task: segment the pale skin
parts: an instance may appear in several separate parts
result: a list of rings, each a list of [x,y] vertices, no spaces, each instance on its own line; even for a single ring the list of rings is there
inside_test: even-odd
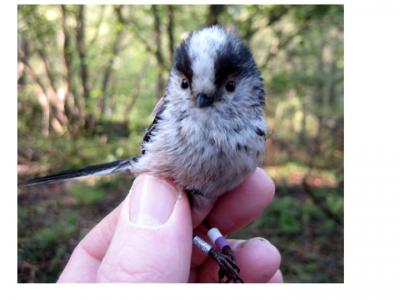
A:
[[[207,240],[204,227],[200,226],[193,228],[193,224],[200,224],[203,213],[192,213],[186,194],[175,187],[172,182],[145,174],[137,177],[129,194],[124,201],[91,230],[76,247],[67,265],[60,276],[58,282],[211,282],[218,282],[218,267],[215,262],[192,246],[192,235],[198,235]],[[258,218],[272,200],[275,189],[274,183],[268,174],[258,168],[236,189],[223,195],[208,211],[207,222],[220,229],[224,235],[237,231]],[[238,265],[241,269],[240,275],[245,282],[272,283],[284,282],[279,268],[281,257],[276,247],[263,238],[253,238],[248,240],[228,240],[235,253]],[[154,215],[164,221],[158,223],[152,219],[149,224],[148,215]],[[162,199],[166,205],[153,205]],[[141,224],[145,216],[146,225]],[[139,214],[142,221],[136,221]]]

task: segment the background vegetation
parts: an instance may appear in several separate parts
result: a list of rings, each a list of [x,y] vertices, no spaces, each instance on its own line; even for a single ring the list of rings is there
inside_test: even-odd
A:
[[[235,29],[251,48],[265,80],[268,97],[265,111],[271,130],[264,167],[276,181],[277,189],[274,202],[257,221],[234,236],[239,237],[264,236],[276,244],[282,254],[282,271],[287,282],[343,282],[343,6],[234,5],[230,6],[198,5],[172,6],[122,6],[22,5],[18,12],[18,116],[18,172],[20,181],[47,173],[135,155],[146,127],[151,121],[151,112],[165,85],[174,49],[189,32],[216,23]],[[92,178],[82,181],[31,187],[19,187],[18,208],[18,269],[20,282],[54,282],[68,259],[73,248],[89,229],[122,200],[133,180],[128,176],[120,175],[104,178]]]

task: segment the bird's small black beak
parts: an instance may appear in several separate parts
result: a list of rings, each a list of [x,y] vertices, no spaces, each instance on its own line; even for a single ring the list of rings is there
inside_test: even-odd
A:
[[[207,96],[207,95],[203,93],[199,93],[196,97],[196,106],[200,108],[202,108],[210,106],[213,102],[213,97]]]

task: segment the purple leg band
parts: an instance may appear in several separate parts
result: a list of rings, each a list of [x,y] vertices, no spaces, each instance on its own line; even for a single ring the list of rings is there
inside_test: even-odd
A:
[[[221,251],[225,246],[229,246],[228,242],[226,240],[223,236],[220,237],[215,240],[215,244]]]

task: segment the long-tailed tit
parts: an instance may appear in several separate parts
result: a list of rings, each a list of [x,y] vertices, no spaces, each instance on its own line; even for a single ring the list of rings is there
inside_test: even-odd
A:
[[[140,155],[130,158],[38,178],[28,181],[30,185],[88,176],[112,174],[127,171],[135,176],[145,172],[172,179],[176,185],[187,192],[193,207],[210,207],[222,194],[235,188],[263,161],[267,128],[263,115],[263,110],[265,98],[263,82],[250,51],[234,33],[225,30],[219,26],[212,26],[190,34],[176,50],[173,65],[164,94],[155,110],[155,118],[145,134],[142,144],[142,151]],[[242,281],[231,248],[218,230],[207,225],[212,246],[197,236],[193,238],[194,244],[217,261],[220,267],[219,277],[221,282]]]

